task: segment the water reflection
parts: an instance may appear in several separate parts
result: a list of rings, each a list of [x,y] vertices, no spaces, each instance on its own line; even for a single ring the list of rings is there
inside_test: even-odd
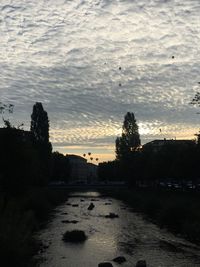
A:
[[[82,266],[93,267],[98,266],[98,263],[105,261],[110,261],[114,258],[121,255],[126,257],[127,262],[123,263],[123,267],[133,267],[138,260],[145,259],[150,267],[191,267],[200,266],[200,256],[199,247],[191,244],[164,231],[159,229],[154,225],[146,221],[139,215],[132,212],[120,201],[113,199],[108,199],[103,197],[97,192],[77,192],[70,195],[69,201],[57,209],[55,217],[46,230],[41,233],[38,238],[50,247],[43,253],[42,257],[44,261],[38,265],[43,267],[48,266],[53,267],[57,266],[62,267],[84,267]],[[88,237],[86,243],[75,245],[71,244],[67,244],[62,241],[62,236],[65,231],[75,229],[84,230]],[[117,214],[119,218],[110,219],[104,217],[111,212]],[[93,210],[87,210],[92,198],[98,201],[93,202],[95,206]],[[77,224],[70,223],[66,224],[62,222],[64,220],[78,220]],[[118,266],[116,263],[112,262],[113,266]],[[78,204],[78,206],[73,207],[73,204]],[[105,204],[110,202],[110,206]]]

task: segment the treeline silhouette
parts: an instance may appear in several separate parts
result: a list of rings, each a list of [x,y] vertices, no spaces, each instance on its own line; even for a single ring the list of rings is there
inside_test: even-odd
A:
[[[99,163],[99,178],[103,181],[109,180],[118,181],[124,181],[134,186],[160,187],[166,185],[174,186],[178,186],[185,190],[190,184],[195,188],[198,189],[200,181],[199,172],[200,146],[194,142],[189,144],[175,144],[166,142],[161,149],[157,151],[150,147],[145,147],[139,151],[135,152],[129,157],[122,161],[116,160],[109,162]]]
[[[0,129],[0,216],[0,261],[3,266],[31,266],[30,261],[31,256],[35,254],[41,245],[36,243],[33,238],[33,232],[39,229],[42,223],[48,216],[53,207],[68,197],[65,191],[47,188],[48,183],[55,180],[68,182],[70,175],[70,165],[67,157],[58,152],[52,152],[52,146],[49,140],[49,123],[48,114],[44,109],[42,103],[38,102],[33,106],[33,111],[31,116],[30,131],[22,130],[22,124],[17,127],[12,126],[10,121],[3,118],[4,127]],[[116,139],[116,160],[99,164],[99,179],[103,181],[124,181],[130,185],[130,189],[126,192],[122,190],[118,191],[115,196],[124,199],[137,211],[142,211],[154,220],[161,226],[167,226],[171,231],[179,232],[191,240],[200,241],[200,233],[197,226],[200,222],[199,209],[199,196],[185,192],[189,183],[198,190],[199,184],[200,134],[197,141],[160,140],[160,143],[150,143],[142,147],[137,123],[133,113],[128,112],[125,116],[121,136]],[[178,186],[179,192],[165,190],[161,191],[154,190],[164,185]],[[0,113],[4,112],[5,106],[0,105]],[[13,105],[8,105],[9,112],[13,112]]]
[[[31,124],[30,131],[26,131],[22,129],[22,124],[16,127],[11,125],[10,121],[3,118],[4,123],[4,127],[0,129],[0,146],[1,150],[0,157],[0,252],[0,262],[2,266],[35,266],[31,259],[34,254],[41,248],[42,244],[37,243],[33,237],[33,232],[39,229],[42,225],[43,221],[47,219],[53,207],[63,201],[67,198],[66,192],[61,190],[58,191],[48,188],[47,185],[51,179],[59,180],[65,176],[66,181],[70,173],[69,164],[65,156],[57,152],[52,152],[52,147],[49,138],[49,121],[47,112],[43,108],[42,103],[37,102],[33,107],[33,111],[31,117]],[[7,106],[1,104],[0,110],[1,114]],[[13,105],[8,105],[9,111],[13,112]]]
[[[99,178],[102,180],[115,180],[124,181],[133,186],[142,187],[142,186],[151,187],[173,187],[185,189],[191,184],[194,188],[198,188],[200,185],[199,171],[200,149],[199,136],[198,141],[192,140],[156,140],[141,147],[140,143],[140,138],[136,121],[133,113],[129,112],[125,115],[121,137],[116,138],[116,160],[99,164]]]
[[[122,135],[116,139],[116,160],[99,164],[99,178],[103,181],[123,181],[129,186],[124,189],[115,189],[110,192],[111,196],[121,199],[126,202],[137,212],[142,212],[146,217],[160,226],[165,228],[188,239],[193,242],[200,243],[200,231],[198,226],[200,223],[200,193],[199,195],[200,185],[199,167],[200,159],[200,135],[197,133],[197,141],[193,140],[156,140],[148,143],[142,147],[140,141],[139,130],[133,113],[128,112],[125,116],[122,131]]]
[[[51,179],[56,180],[64,179],[66,182],[70,174],[70,170],[68,161],[66,157],[58,152],[52,152],[52,146],[49,140],[49,122],[47,113],[43,108],[42,103],[37,102],[33,107],[33,111],[31,117],[31,122],[30,131],[26,131],[12,126],[8,120],[4,120],[5,126],[6,127],[0,128],[0,142],[1,152],[0,160],[1,164],[0,173],[0,187],[2,191],[12,193],[14,194],[21,193],[26,190],[30,186],[46,186]]]

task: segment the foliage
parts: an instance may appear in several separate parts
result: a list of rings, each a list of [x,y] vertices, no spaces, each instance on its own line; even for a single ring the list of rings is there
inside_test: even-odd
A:
[[[197,92],[194,97],[190,103],[190,104],[195,105],[196,105],[200,106],[200,92]]]
[[[41,175],[40,182],[41,185],[45,185],[48,181],[51,171],[51,159],[52,147],[50,142],[49,141],[49,122],[47,113],[43,108],[42,103],[38,102],[37,101],[33,107],[33,111],[31,117],[31,126],[30,128],[32,136],[33,144],[36,149],[38,152],[40,165]]]
[[[5,112],[12,113],[13,113],[14,105],[12,104],[7,104],[0,102],[0,114],[4,114]]]
[[[123,178],[123,174],[125,174],[121,172],[120,163],[119,161],[115,160],[107,162],[99,163],[98,170],[98,174],[99,180],[104,181],[121,181]]]
[[[198,105],[196,106],[200,107],[200,92],[197,92],[194,97],[190,103],[190,104],[194,105]],[[197,142],[199,146],[200,144],[200,132],[194,135],[198,136],[197,137]],[[198,112],[197,114],[199,114]]]
[[[1,128],[0,135],[0,148],[1,146],[0,163],[1,166],[0,171],[0,185],[4,191],[9,192],[18,193],[22,192],[29,186],[36,183],[36,179],[38,178],[39,168],[38,159],[38,155],[36,149],[32,146],[31,138],[29,132],[13,128]]]
[[[176,184],[182,188],[186,187],[188,182],[191,182],[196,185],[200,185],[199,170],[200,148],[199,143],[200,133],[196,134],[198,138],[197,143],[194,141],[179,142],[175,140],[163,140],[162,144],[154,148],[153,144],[145,145],[140,149],[140,139],[138,131],[138,127],[133,113],[128,112],[124,119],[122,135],[116,139],[116,158],[118,162],[118,166],[116,168],[116,164],[108,162],[100,165],[99,168],[99,178],[103,180],[103,177],[113,177],[117,180],[122,180],[127,181],[134,186],[139,186],[156,187],[160,185],[160,183],[168,184]],[[193,101],[196,102],[200,101],[200,97],[198,94]],[[118,174],[116,177],[116,169]]]
[[[124,180],[135,186],[156,187],[160,186],[160,184],[164,184],[165,187],[174,185],[178,188],[187,188],[187,184],[191,183],[197,187],[200,185],[199,171],[200,155],[200,146],[195,141],[185,142],[179,142],[175,140],[163,140],[162,145],[155,149],[153,144],[145,145],[138,151],[136,151],[124,160],[118,160],[111,162],[104,163],[99,165],[99,176],[100,180],[106,179],[115,180]]]
[[[122,135],[116,139],[116,158],[119,162],[120,168],[122,170],[118,173],[123,172],[126,181],[128,181],[134,185],[136,180],[135,179],[137,175],[139,170],[138,168],[137,155],[139,154],[141,142],[139,133],[138,128],[134,114],[135,113],[127,112],[126,116],[125,114],[122,130]]]
[[[52,173],[51,180],[56,181],[63,181],[68,182],[70,174],[70,168],[69,159],[65,156],[62,154],[58,152],[53,152],[52,155],[52,161],[51,159],[52,167]]]
[[[10,119],[4,119],[3,114],[7,113],[9,114],[13,113],[14,105],[12,104],[5,104],[1,102],[0,103],[0,114],[2,114],[2,119],[4,123],[4,126],[7,128],[14,128],[14,126],[12,126],[9,120]]]
[[[49,125],[47,113],[43,110],[42,105],[36,103],[35,111],[32,115],[32,132],[26,131],[20,129],[21,125],[16,129],[11,123],[3,118],[5,127],[0,129],[0,145],[1,149],[0,158],[0,219],[0,261],[3,266],[17,266],[21,267],[30,266],[36,266],[31,264],[30,257],[39,249],[33,238],[33,233],[40,225],[43,220],[46,219],[53,207],[64,199],[66,199],[66,193],[61,192],[61,188],[58,193],[55,190],[51,191],[40,186],[46,184],[50,175],[49,168],[51,164],[51,145],[49,141]],[[8,106],[0,104],[0,113],[4,114]],[[39,113],[35,112],[39,110]]]
[[[14,128],[11,124],[9,120],[5,120],[3,117],[3,121],[6,128]]]
[[[32,120],[31,124],[32,132],[25,131],[19,128],[21,127],[16,128],[10,124],[9,120],[4,120],[5,126],[4,128],[0,128],[0,145],[1,149],[0,160],[0,187],[4,191],[17,194],[23,192],[31,185],[45,185],[47,182],[50,175],[51,157],[51,144],[49,141],[49,125],[47,113],[44,111],[41,103],[36,103],[33,109]],[[3,105],[1,111],[2,113],[7,108],[11,112],[12,105],[10,106]]]
[[[140,137],[138,130],[138,126],[135,118],[134,113],[127,112],[127,113],[124,118],[123,126],[122,131],[122,136],[117,138],[116,141],[116,158],[119,160],[125,160],[130,157],[131,153],[137,151],[141,144]]]
[[[32,256],[40,249],[41,244],[37,243],[33,236],[34,231],[38,230],[47,220],[51,212],[54,207],[67,199],[67,193],[59,188],[59,191],[35,187],[31,187],[25,194],[16,196],[11,196],[1,192],[0,199],[0,252],[0,261],[2,266],[7,267],[14,266],[21,267],[36,266],[35,262],[31,261]]]
[[[48,143],[49,141],[49,122],[47,113],[43,108],[42,103],[38,102],[36,102],[36,103],[33,107],[33,111],[31,117],[31,131],[34,137],[36,142],[41,143]]]

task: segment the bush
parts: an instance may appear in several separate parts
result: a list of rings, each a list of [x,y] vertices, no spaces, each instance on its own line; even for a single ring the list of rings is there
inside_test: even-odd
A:
[[[2,193],[0,197],[0,261],[3,267],[8,267],[12,266],[25,267],[32,266],[31,257],[39,251],[39,246],[33,236],[34,231],[38,230],[42,225],[49,217],[50,213],[54,207],[63,201],[67,199],[67,192],[60,190],[51,190],[47,188],[33,188],[32,186],[26,194],[25,193],[21,196],[13,197],[7,194]]]

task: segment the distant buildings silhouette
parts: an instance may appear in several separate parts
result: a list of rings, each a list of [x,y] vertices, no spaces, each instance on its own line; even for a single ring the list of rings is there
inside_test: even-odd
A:
[[[75,155],[71,154],[73,155],[66,155],[66,157],[69,161],[71,171],[70,172],[69,183],[78,184],[82,185],[87,184],[93,183],[97,181],[97,170],[98,166],[92,163],[88,163],[86,158],[80,157],[82,156]]]
[[[142,148],[142,149],[149,148],[153,151],[151,152],[156,152],[160,151],[163,147],[163,146],[168,145],[184,146],[185,147],[194,146],[196,144],[194,140],[184,140],[168,139],[168,140],[164,138],[165,139],[160,139],[154,140],[143,145]]]

